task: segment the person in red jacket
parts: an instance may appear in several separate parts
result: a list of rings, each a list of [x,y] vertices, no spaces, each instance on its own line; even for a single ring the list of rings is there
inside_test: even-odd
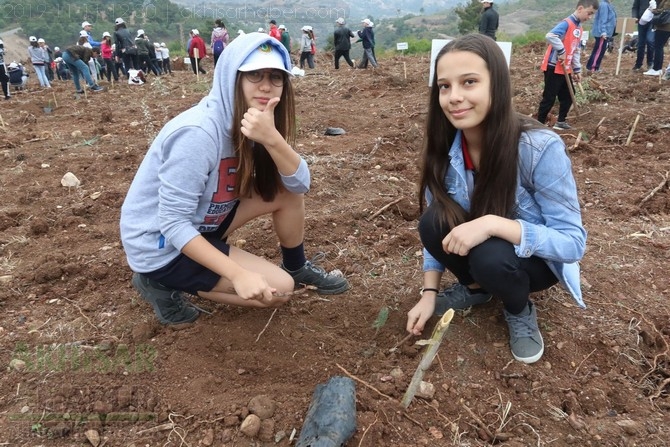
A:
[[[201,61],[206,55],[206,47],[203,39],[201,38],[197,29],[194,29],[191,31],[192,37],[188,52],[194,74],[197,74],[198,71],[203,74],[206,74],[206,71],[202,68]],[[195,56],[195,49],[199,50],[197,58]],[[197,71],[196,70],[196,61],[197,63]]]
[[[281,42],[281,32],[278,28],[276,22],[277,21],[273,19],[269,21],[270,27],[268,34],[276,39]]]

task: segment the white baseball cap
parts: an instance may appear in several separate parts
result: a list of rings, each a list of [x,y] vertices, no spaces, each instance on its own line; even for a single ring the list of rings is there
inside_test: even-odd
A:
[[[200,34],[198,29],[192,29],[192,33],[195,35],[199,35]]]
[[[38,41],[38,43],[45,43],[45,40],[43,38],[39,38]]]
[[[81,27],[83,28],[87,26],[92,26],[92,24],[87,21],[83,21],[85,22],[82,22]]]
[[[144,34],[144,30],[142,29],[138,29],[137,31],[137,35],[138,37]]]
[[[286,30],[286,26],[284,24],[280,24],[278,27],[278,29]]]
[[[119,17],[115,19],[115,25],[125,24],[123,23],[125,23],[123,19]]]
[[[29,42],[37,42],[37,38],[34,36],[30,36],[29,38]]]
[[[109,32],[105,31],[105,33],[104,31],[102,35],[103,39],[105,37],[111,37],[111,34]]]
[[[338,24],[343,25],[345,23],[345,19],[341,17],[336,20],[337,25]]]
[[[286,68],[284,58],[280,51],[272,45],[267,43],[263,43],[249,54],[242,64],[237,70],[244,72],[270,68],[273,69],[278,69],[283,71],[290,75],[292,73]]]
[[[79,36],[82,37],[88,37],[88,33],[84,30],[81,30]]]

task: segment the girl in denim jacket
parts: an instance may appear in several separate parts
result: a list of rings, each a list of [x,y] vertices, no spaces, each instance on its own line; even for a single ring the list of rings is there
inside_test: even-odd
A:
[[[580,290],[578,262],[584,254],[586,233],[582,225],[580,209],[570,161],[561,138],[535,121],[514,112],[509,71],[503,53],[493,40],[483,35],[471,34],[452,41],[443,48],[436,58],[423,151],[420,190],[421,212],[419,231],[424,248],[424,283],[421,300],[408,312],[407,331],[420,335],[432,314],[441,315],[450,308],[463,309],[490,301],[493,296],[501,298],[510,335],[510,347],[515,360],[527,363],[537,362],[543,354],[544,344],[537,323],[537,310],[529,298],[530,293],[546,289],[559,282],[571,293],[580,306],[584,307]],[[457,278],[458,283],[440,292],[440,285],[445,267]]]

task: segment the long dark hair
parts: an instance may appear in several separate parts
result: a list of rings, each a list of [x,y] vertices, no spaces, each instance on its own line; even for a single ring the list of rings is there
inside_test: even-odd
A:
[[[510,218],[514,212],[517,181],[518,144],[522,131],[534,127],[540,127],[538,123],[515,112],[513,108],[511,80],[506,60],[503,53],[494,40],[487,36],[479,34],[470,34],[449,42],[436,56],[424,138],[419,195],[420,210],[423,211],[426,190],[430,191],[441,211],[439,216],[452,228],[466,221],[489,214]],[[469,213],[453,200],[445,189],[444,181],[451,159],[445,155],[454,142],[457,130],[446,117],[439,103],[439,87],[437,81],[437,64],[441,57],[452,51],[470,52],[482,58],[486,64],[490,75],[490,109],[482,124],[483,131],[479,170]]]
[[[253,190],[260,195],[264,201],[271,202],[275,197],[282,187],[281,179],[276,165],[267,150],[262,144],[251,141],[242,133],[239,124],[248,108],[243,93],[241,84],[243,74],[238,72],[235,87],[235,99],[232,135],[235,152],[238,157],[237,180],[235,187],[235,193],[240,197],[250,197]],[[277,130],[291,146],[295,147],[296,134],[294,91],[290,80],[286,78],[280,99],[274,111],[274,119]]]

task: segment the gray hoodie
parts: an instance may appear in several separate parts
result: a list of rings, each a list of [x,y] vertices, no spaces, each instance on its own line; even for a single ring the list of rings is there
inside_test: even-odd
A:
[[[290,55],[279,41],[263,33],[249,33],[235,39],[227,46],[215,68],[213,85],[209,94],[196,105],[175,117],[164,126],[151,145],[135,176],[122,207],[120,225],[121,238],[128,262],[133,272],[148,273],[165,266],[177,256],[186,244],[201,233],[215,231],[239,200],[233,193],[237,163],[232,140],[233,119],[235,82],[239,68],[250,53],[264,43],[274,46],[283,57],[286,70],[291,70]],[[280,176],[285,188],[292,193],[300,194],[308,191],[310,183],[309,169],[302,158],[297,170],[292,176]]]

